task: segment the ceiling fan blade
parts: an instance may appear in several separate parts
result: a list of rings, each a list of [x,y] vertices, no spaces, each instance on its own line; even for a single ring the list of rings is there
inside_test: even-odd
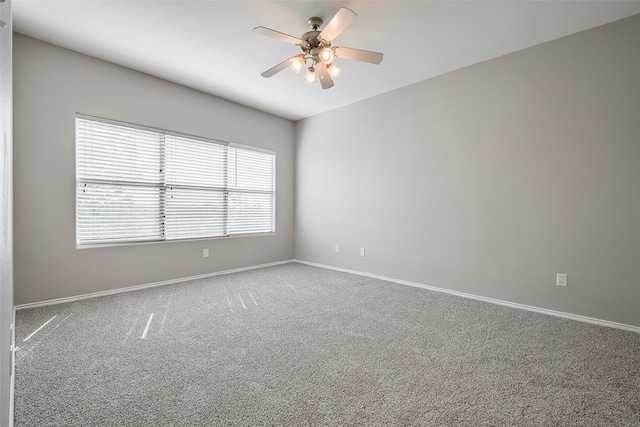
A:
[[[290,63],[290,58],[289,58],[280,63],[273,67],[267,70],[260,74],[264,77],[268,78],[274,75],[288,67]]]
[[[350,24],[354,21],[357,16],[352,10],[343,7],[334,15],[319,35],[323,40],[331,42]]]
[[[335,47],[335,56],[339,58],[347,59],[375,64],[378,64],[382,61],[383,57],[382,53],[358,49],[343,47]]]
[[[327,89],[333,87],[334,85],[331,75],[328,71],[325,64],[322,62],[317,62],[318,76],[323,89]]]
[[[278,31],[261,26],[257,26],[252,31],[255,33],[265,36],[269,37],[295,45],[299,46],[303,44],[302,40],[298,38]]]

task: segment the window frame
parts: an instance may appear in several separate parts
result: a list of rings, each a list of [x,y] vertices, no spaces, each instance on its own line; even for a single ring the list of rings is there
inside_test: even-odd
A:
[[[248,237],[272,236],[276,234],[277,192],[276,180],[277,176],[277,155],[275,151],[259,147],[229,142],[141,125],[79,113],[75,114],[75,232],[76,248],[81,249],[95,247],[118,246],[156,243]],[[99,123],[155,133],[161,136],[161,149],[158,154],[161,167],[158,184],[141,183],[140,187],[158,188],[160,193],[158,203],[158,222],[159,234],[157,238],[127,238],[98,240],[81,239],[80,232],[80,191],[81,183],[91,181],[95,182],[101,180],[92,178],[81,177],[80,164],[79,120],[91,121]],[[222,221],[224,225],[223,234],[168,238],[166,217],[167,211],[167,202],[166,198],[171,184],[167,184],[166,169],[166,156],[167,136],[194,141],[214,144],[224,148],[224,167],[225,185],[222,191],[224,198],[224,208]],[[263,194],[270,198],[271,209],[267,219],[271,222],[269,231],[231,232],[230,219],[229,196],[239,190],[230,187],[228,159],[230,149],[247,150],[253,152],[266,154],[272,156],[269,167],[269,171],[271,175],[271,190],[257,191],[250,191],[258,194]],[[107,184],[123,187],[127,187],[125,183],[103,180]]]

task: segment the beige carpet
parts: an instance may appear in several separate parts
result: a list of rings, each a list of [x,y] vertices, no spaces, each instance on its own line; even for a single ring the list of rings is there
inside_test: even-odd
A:
[[[162,287],[17,312],[15,410],[15,426],[350,426],[640,426],[640,334],[601,327],[509,308],[369,278],[294,263]]]

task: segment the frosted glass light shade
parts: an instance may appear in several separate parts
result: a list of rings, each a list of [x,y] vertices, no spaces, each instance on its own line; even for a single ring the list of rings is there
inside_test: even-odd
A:
[[[320,52],[319,56],[321,61],[326,64],[330,64],[334,58],[334,54],[332,49],[329,47],[324,47]]]
[[[306,60],[304,56],[305,55],[299,55],[292,57],[290,60],[290,65],[293,71],[297,73],[299,73],[301,70],[306,64]]]
[[[334,64],[330,64],[328,65],[327,66],[327,71],[330,73],[332,77],[337,77],[340,73],[341,69]]]
[[[305,79],[309,84],[315,83],[316,73],[315,69],[313,67],[309,67],[305,75]]]

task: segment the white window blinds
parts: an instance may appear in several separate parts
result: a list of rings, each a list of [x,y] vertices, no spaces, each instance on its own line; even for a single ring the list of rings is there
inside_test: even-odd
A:
[[[87,116],[76,117],[77,213],[77,244],[83,244],[167,240],[227,236],[241,234],[270,233],[275,231],[275,153],[238,146],[205,139],[172,134],[166,131],[132,126]]]
[[[192,238],[206,236],[220,236],[227,235],[226,226],[226,196],[227,192],[226,151],[229,146],[180,137],[166,136],[166,183],[167,187],[166,226],[168,239]]]
[[[77,242],[130,241],[159,240],[163,238],[162,215],[161,207],[162,202],[161,153],[162,143],[160,135],[140,129],[136,129],[94,121],[77,119],[77,164]]]
[[[229,234],[256,233],[272,227],[270,220],[275,214],[275,202],[273,195],[275,168],[275,156],[266,156],[262,153],[237,147],[229,147],[228,153],[229,189],[228,209],[229,213]]]

